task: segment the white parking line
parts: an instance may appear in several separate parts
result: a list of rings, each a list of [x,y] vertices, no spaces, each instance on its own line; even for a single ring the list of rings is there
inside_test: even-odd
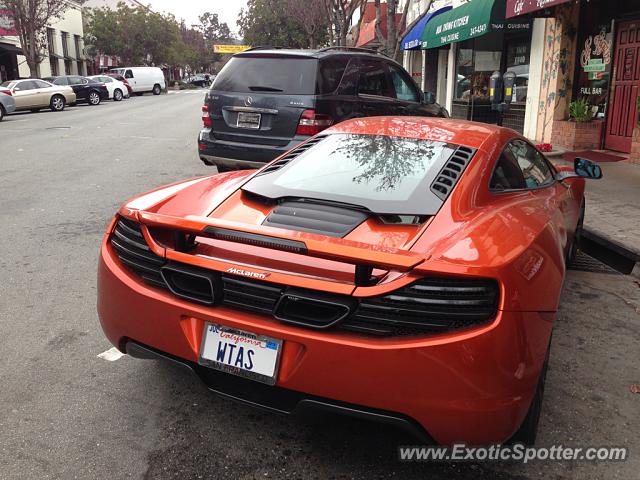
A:
[[[97,357],[111,362],[116,361],[123,357],[125,355],[116,348],[114,347],[113,347],[102,353],[97,355]]]

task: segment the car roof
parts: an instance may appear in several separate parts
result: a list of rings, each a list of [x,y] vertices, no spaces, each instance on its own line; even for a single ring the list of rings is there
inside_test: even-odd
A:
[[[382,116],[359,118],[344,121],[324,131],[322,134],[343,133],[394,136],[399,137],[422,139],[455,144],[478,149],[487,141],[495,140],[502,135],[508,134],[512,136],[517,135],[508,129],[494,125],[448,118],[400,116]]]

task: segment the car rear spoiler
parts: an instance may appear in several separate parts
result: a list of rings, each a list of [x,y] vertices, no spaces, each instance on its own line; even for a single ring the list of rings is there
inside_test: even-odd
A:
[[[368,286],[373,268],[406,272],[423,262],[426,258],[404,250],[386,247],[302,232],[294,232],[277,228],[251,225],[208,217],[195,216],[177,217],[137,210],[130,213],[141,223],[147,226],[166,228],[189,234],[295,253],[330,260],[353,264],[355,265],[355,283],[359,286]]]

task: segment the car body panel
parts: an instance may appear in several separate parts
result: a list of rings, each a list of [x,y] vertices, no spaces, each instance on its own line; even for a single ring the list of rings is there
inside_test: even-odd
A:
[[[52,97],[57,94],[64,96],[67,104],[75,102],[76,96],[72,89],[67,86],[57,86],[43,80],[35,79],[26,79],[24,80],[17,80],[13,82],[10,88],[12,92],[16,107],[16,110],[23,110],[37,108],[49,108]]]
[[[281,322],[272,317],[220,305],[213,307],[199,305],[145,284],[121,263],[109,240],[114,223],[110,227],[102,243],[98,277],[98,310],[104,331],[112,343],[124,351],[128,341],[135,341],[189,362],[197,362],[205,321],[285,340],[276,386],[343,402],[397,413],[415,420],[436,442],[448,444],[459,441],[476,444],[504,442],[517,430],[527,412],[544,363],[566,269],[565,259],[580,213],[585,179],[571,178],[527,191],[493,192],[488,187],[497,159],[508,141],[526,139],[506,128],[455,120],[419,117],[382,117],[350,120],[326,129],[321,135],[343,133],[429,139],[474,148],[475,154],[437,213],[419,225],[387,224],[371,216],[343,238],[261,225],[271,209],[240,190],[258,171],[234,172],[185,181],[151,191],[122,205],[118,215],[140,223],[145,241],[156,256],[218,272],[234,272],[238,266],[265,276],[262,282],[345,296],[361,302],[372,297],[391,294],[425,277],[495,279],[501,292],[496,317],[486,324],[444,333],[376,338],[337,329],[315,330]],[[304,242],[307,252],[286,251],[245,242],[202,236],[205,226],[278,240]],[[176,251],[162,233],[167,227],[196,234],[199,242],[192,251]],[[374,284],[359,284],[352,268],[364,262],[373,267]]]
[[[134,93],[138,93],[151,92],[156,84],[162,89],[166,89],[166,84],[164,75],[161,69],[157,67],[118,67],[120,68],[111,69],[109,73],[116,73],[124,76],[127,80]]]
[[[0,86],[0,103],[7,114],[14,112],[16,108],[15,100],[12,95],[4,92],[12,92],[8,89]]]

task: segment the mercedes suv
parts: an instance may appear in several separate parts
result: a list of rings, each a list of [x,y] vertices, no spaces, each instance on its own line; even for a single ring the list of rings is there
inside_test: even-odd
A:
[[[369,50],[343,47],[331,47],[318,50],[300,50],[256,48],[234,55],[220,72],[206,95],[202,111],[203,128],[198,137],[199,158],[207,165],[216,165],[219,171],[260,167],[326,128],[347,119],[362,117],[390,115],[448,117],[447,110],[435,103],[432,93],[423,94],[407,72],[395,61]]]

